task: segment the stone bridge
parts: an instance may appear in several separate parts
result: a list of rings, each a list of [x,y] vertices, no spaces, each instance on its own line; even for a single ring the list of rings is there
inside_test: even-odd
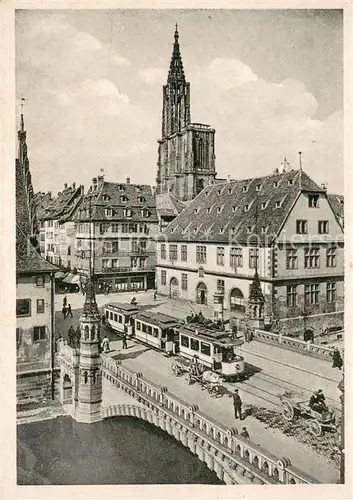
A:
[[[275,456],[248,440],[240,436],[235,428],[226,428],[200,411],[196,405],[189,404],[168,391],[167,387],[157,385],[144,378],[142,374],[130,370],[118,361],[104,354],[100,354],[100,373],[103,391],[101,410],[101,418],[128,416],[145,420],[166,432],[184,445],[212,470],[217,474],[218,478],[226,484],[310,484],[319,482],[292,465],[288,459]],[[68,411],[75,419],[75,408],[80,380],[79,373],[79,351],[68,346],[65,342],[61,342],[59,347],[60,379],[60,398]]]

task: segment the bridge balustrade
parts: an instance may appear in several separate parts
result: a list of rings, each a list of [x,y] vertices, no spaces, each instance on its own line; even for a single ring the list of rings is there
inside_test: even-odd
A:
[[[122,366],[120,362],[102,354],[102,369],[104,374],[116,385],[135,398],[149,410],[146,415],[147,420],[158,425],[172,435],[179,439],[203,460],[206,461],[203,449],[214,451],[214,456],[228,461],[230,469],[235,470],[242,469],[247,477],[254,476],[257,482],[264,482],[268,484],[305,484],[318,483],[315,479],[296,468],[292,466],[289,460],[285,458],[280,459],[257,445],[239,435],[236,429],[230,429],[220,424],[207,415],[200,411],[196,405],[191,405],[169,392],[165,386],[160,386],[148,380],[141,374]]]

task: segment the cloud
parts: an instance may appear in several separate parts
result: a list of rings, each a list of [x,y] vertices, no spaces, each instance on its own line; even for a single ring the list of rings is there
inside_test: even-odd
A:
[[[166,83],[166,70],[161,68],[157,68],[149,67],[151,68],[146,68],[139,71],[139,75],[142,81],[143,81],[148,84],[158,84],[162,85],[162,84]]]
[[[252,72],[251,68],[238,59],[228,58],[215,58],[208,67],[207,77],[214,83],[216,83],[218,88],[226,90],[251,82],[258,80],[258,77]]]

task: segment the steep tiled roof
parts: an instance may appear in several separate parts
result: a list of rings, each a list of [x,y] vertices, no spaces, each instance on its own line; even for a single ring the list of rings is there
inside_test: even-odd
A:
[[[85,197],[79,209],[74,216],[74,221],[89,221],[89,201],[91,198],[91,214],[92,220],[101,221],[116,221],[158,223],[156,204],[156,199],[151,186],[147,185],[139,185],[127,183],[115,183],[102,181],[95,190],[91,189]],[[131,209],[132,213],[131,217],[126,218],[124,214],[124,209]],[[141,215],[142,209],[148,209],[149,213],[148,217]],[[111,217],[106,216],[105,210],[110,208],[113,212]]]
[[[47,208],[52,202],[51,195],[51,193],[48,193],[38,192],[34,194],[34,198],[33,202],[35,206],[36,214],[38,222],[39,221],[43,219],[45,217]]]
[[[176,216],[184,210],[186,204],[182,202],[169,193],[161,194],[156,195],[156,202],[157,212],[162,216]]]
[[[277,234],[300,192],[305,191],[322,193],[325,191],[317,186],[304,171],[291,170],[282,173],[276,172],[268,176],[237,181],[218,182],[205,188],[196,198],[189,203],[179,216],[170,223],[163,233],[171,241],[195,241],[224,242],[236,241],[240,243],[245,243],[249,241],[249,236],[257,234],[262,243],[270,243]]]
[[[32,239],[31,230],[31,226],[27,192],[25,186],[24,174],[22,170],[20,162],[16,159],[16,272],[19,273],[46,272],[55,271],[57,268],[42,258],[33,245],[36,242]]]
[[[340,223],[342,223],[344,218],[344,196],[340,195],[331,194],[327,194],[327,197],[330,205],[336,217]]]
[[[58,194],[50,204],[46,208],[45,220],[61,220],[61,218],[63,223],[67,219],[67,215],[71,212],[73,212],[73,208],[77,208],[77,204],[82,200],[82,187],[80,186],[77,188],[70,186]]]

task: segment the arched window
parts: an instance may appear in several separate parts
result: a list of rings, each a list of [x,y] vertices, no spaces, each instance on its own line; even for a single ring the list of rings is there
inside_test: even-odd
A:
[[[178,298],[179,296],[179,291],[178,280],[174,277],[172,277],[170,281],[170,298]]]
[[[196,302],[199,304],[203,305],[207,305],[207,289],[206,285],[202,282],[201,282],[197,285],[196,290]]]
[[[243,294],[240,289],[236,288],[232,288],[230,295],[230,310],[232,311],[236,311],[240,313],[245,313],[245,309],[244,298]]]

